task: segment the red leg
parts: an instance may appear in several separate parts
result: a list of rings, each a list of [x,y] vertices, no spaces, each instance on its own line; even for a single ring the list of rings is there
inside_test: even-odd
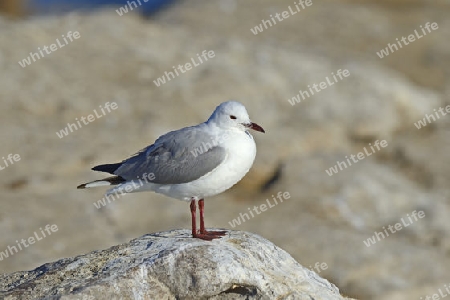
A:
[[[204,199],[201,199],[198,201],[200,213],[200,233],[205,233],[204,218]]]
[[[194,238],[196,235],[196,203],[195,201],[197,200],[192,199],[190,205],[191,216],[192,224],[192,234]]]
[[[226,232],[224,231],[207,231],[205,230],[204,221],[204,199],[201,199],[197,202],[199,203],[200,217],[200,234],[204,234],[209,236],[213,236],[215,238],[220,238],[220,237],[225,235]]]
[[[205,234],[197,233],[196,226],[196,200],[194,199],[192,199],[190,205],[191,216],[192,224],[192,234],[193,238],[197,238],[205,240],[211,240],[215,238],[213,236],[209,236]]]
[[[203,199],[199,201],[199,205],[201,214],[200,213],[201,219],[201,229],[199,233],[197,233],[196,226],[196,200],[192,198],[190,205],[191,216],[192,222],[192,234],[193,238],[197,238],[210,241],[216,238],[219,238],[225,234],[224,232],[207,232],[204,228],[203,212],[204,206]]]

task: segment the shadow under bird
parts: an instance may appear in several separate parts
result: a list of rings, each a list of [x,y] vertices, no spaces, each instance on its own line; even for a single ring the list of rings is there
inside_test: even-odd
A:
[[[116,186],[106,192],[107,196],[118,192],[125,193],[151,191],[173,198],[189,202],[192,221],[192,237],[207,240],[211,240],[225,235],[225,231],[206,231],[204,224],[204,198],[219,194],[230,188],[242,179],[252,166],[256,155],[256,145],[253,138],[247,129],[251,129],[265,133],[264,129],[251,121],[244,105],[236,101],[229,101],[219,104],[207,121],[197,125],[169,132],[158,138],[152,145],[148,146],[129,158],[119,163],[99,165],[92,168],[92,170],[113,174],[114,176],[79,185],[78,189],[110,185]],[[196,230],[196,201],[198,201],[200,213],[200,231]]]

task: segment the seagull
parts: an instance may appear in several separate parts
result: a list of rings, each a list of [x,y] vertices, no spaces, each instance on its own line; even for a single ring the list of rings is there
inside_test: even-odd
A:
[[[196,125],[169,132],[159,137],[153,144],[146,147],[127,159],[118,163],[98,165],[91,170],[109,173],[114,176],[79,185],[77,189],[114,185],[115,187],[107,191],[106,195],[130,193],[134,192],[151,191],[176,199],[189,202],[192,222],[192,237],[210,241],[225,235],[225,231],[206,231],[204,224],[204,198],[219,194],[230,188],[242,179],[252,166],[256,155],[256,144],[248,129],[252,129],[264,133],[264,129],[251,121],[244,105],[236,101],[228,101],[219,104],[207,121]],[[200,231],[196,230],[196,201],[198,201],[200,216]]]

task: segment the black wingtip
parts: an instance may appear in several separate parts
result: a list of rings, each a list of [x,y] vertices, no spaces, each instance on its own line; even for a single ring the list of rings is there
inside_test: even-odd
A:
[[[99,165],[92,168],[92,170],[97,171],[104,172],[112,174],[120,167],[122,163],[117,163],[113,164],[109,164]]]
[[[86,188],[86,184],[82,184],[78,186],[77,185],[77,189],[85,189]]]

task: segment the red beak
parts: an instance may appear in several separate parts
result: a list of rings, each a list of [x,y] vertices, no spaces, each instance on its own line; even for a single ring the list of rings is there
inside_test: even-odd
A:
[[[246,125],[246,127],[254,130],[257,131],[264,133],[265,133],[264,129],[262,127],[255,123],[251,123],[247,124],[244,124],[245,127]]]

